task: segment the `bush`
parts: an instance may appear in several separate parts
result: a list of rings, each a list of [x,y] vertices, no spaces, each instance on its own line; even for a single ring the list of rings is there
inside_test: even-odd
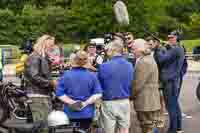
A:
[[[199,9],[197,4],[193,4],[195,0],[186,0],[184,3],[180,0],[170,1],[160,0],[158,3],[151,0],[140,1],[136,0],[128,0],[126,1],[130,17],[130,25],[126,27],[119,27],[116,21],[113,13],[112,2],[114,0],[105,0],[101,1],[97,0],[82,0],[72,1],[71,9],[68,9],[67,2],[71,0],[29,0],[25,1],[19,0],[13,0],[9,2],[9,0],[0,1],[0,44],[8,44],[21,45],[26,39],[30,38],[34,40],[43,34],[51,34],[64,43],[76,43],[87,42],[88,39],[92,37],[98,37],[107,32],[129,31],[134,33],[138,37],[144,37],[145,33],[144,30],[146,26],[150,32],[160,32],[160,37],[165,38],[169,31],[174,30],[180,27],[183,27],[183,31],[190,32],[184,36],[188,39],[199,36],[199,18],[200,14],[196,11],[197,13],[190,9]],[[180,6],[179,10],[175,9]],[[188,4],[188,8],[184,6]],[[180,13],[175,13],[177,11]]]
[[[63,41],[65,43],[73,41],[81,43],[81,40],[86,40],[90,37],[91,33],[95,34],[102,33],[107,31],[111,31],[112,25],[111,21],[107,21],[107,17],[102,15],[102,10],[104,10],[105,15],[110,16],[113,14],[109,10],[100,8],[98,9],[93,9],[93,13],[87,12],[83,12],[86,10],[79,8],[72,10],[66,10],[60,7],[50,6],[41,10],[31,6],[25,6],[21,14],[16,16],[11,10],[0,10],[0,21],[1,19],[0,28],[1,28],[0,33],[0,44],[8,44],[21,45],[26,39],[30,38],[34,40],[43,34],[50,34],[56,37],[59,41]]]
[[[82,0],[80,1],[73,1],[73,8],[70,10],[66,9],[61,6],[54,5],[48,4],[50,5],[44,7],[35,5],[31,6],[31,4],[26,4],[23,6],[23,10],[19,11],[22,12],[17,14],[11,9],[0,9],[0,20],[2,20],[0,26],[1,29],[0,34],[0,44],[8,44],[21,45],[26,39],[30,38],[34,40],[41,35],[46,33],[51,34],[56,37],[60,41],[67,43],[73,43],[71,42],[77,43],[86,42],[89,38],[93,37],[97,37],[107,32],[125,31],[129,31],[142,33],[143,27],[144,26],[140,26],[141,22],[142,22],[143,18],[136,5],[132,4],[128,4],[131,16],[134,16],[129,27],[119,27],[115,20],[114,15],[113,17],[112,1],[99,2],[99,0],[93,0],[88,3]],[[136,0],[133,1],[136,2]]]

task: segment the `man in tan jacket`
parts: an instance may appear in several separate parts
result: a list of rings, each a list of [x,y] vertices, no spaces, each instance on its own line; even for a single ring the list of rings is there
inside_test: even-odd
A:
[[[151,56],[151,52],[146,46],[146,41],[142,39],[136,39],[132,48],[132,51],[137,59],[136,58],[135,74],[135,78],[133,86],[133,97],[134,101],[133,101],[135,109],[137,113],[138,120],[140,121],[140,125],[142,129],[142,133],[152,133],[152,129],[155,127],[159,117],[161,105],[160,104],[160,96],[158,88],[158,70],[157,65],[152,55]]]

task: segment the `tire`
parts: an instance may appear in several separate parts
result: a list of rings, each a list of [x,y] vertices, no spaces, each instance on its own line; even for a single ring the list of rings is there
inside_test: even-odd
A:
[[[1,124],[7,120],[8,118],[8,112],[7,107],[5,107],[0,101],[0,124]]]
[[[196,89],[196,95],[200,103],[200,81]]]
[[[53,128],[49,128],[48,131],[49,129],[48,133],[56,133],[55,129]]]

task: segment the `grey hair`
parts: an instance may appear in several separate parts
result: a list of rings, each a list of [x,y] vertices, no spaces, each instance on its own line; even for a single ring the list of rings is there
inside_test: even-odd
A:
[[[106,49],[108,49],[114,52],[121,54],[123,50],[124,46],[122,41],[118,39],[116,39],[114,40],[106,46]]]
[[[147,42],[143,39],[139,38],[139,39],[134,40],[134,43],[133,48],[139,49],[143,51],[145,51],[147,48]]]

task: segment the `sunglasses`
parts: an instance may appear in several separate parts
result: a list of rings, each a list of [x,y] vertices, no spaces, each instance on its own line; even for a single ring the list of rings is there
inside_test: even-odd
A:
[[[128,37],[124,39],[129,40],[132,39],[130,38],[132,37]]]
[[[97,48],[94,46],[90,46],[87,48]]]
[[[175,38],[177,36],[168,36],[168,38]]]

